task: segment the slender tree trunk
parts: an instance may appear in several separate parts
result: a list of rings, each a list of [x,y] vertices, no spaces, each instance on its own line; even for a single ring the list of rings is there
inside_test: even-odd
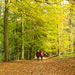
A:
[[[5,49],[4,54],[5,52],[4,56],[5,54],[5,61],[8,61],[8,10],[7,3],[8,5],[8,0],[5,0],[5,5],[4,18],[4,51]]]
[[[73,36],[72,27],[73,29],[72,24],[72,17],[70,13],[70,15],[69,24],[70,24],[71,32],[70,41],[71,39],[71,43],[72,53],[73,51]],[[72,3],[73,0],[69,0],[70,5],[71,3],[70,12],[71,14]]]
[[[32,48],[30,48],[30,61],[32,58]]]
[[[71,47],[72,49],[71,49],[73,53],[73,37],[72,27],[71,18],[69,19],[71,31],[70,35],[71,33],[70,39],[71,43]]]
[[[15,38],[15,47],[17,59],[19,60],[19,55],[18,44],[18,40],[19,39]],[[16,23],[16,36],[18,31],[17,26],[17,21]]]
[[[22,19],[22,24],[21,22],[22,30],[22,54],[21,59],[24,59],[24,27],[23,16],[21,17]]]
[[[61,28],[58,24],[57,26],[58,32],[57,36],[58,44],[58,56],[62,55],[61,54],[62,45],[63,35],[63,23],[62,21],[62,25]],[[60,6],[63,6],[63,3],[61,1]],[[62,11],[59,12],[62,14]]]
[[[24,50],[24,20],[23,22],[24,18],[23,20],[23,14],[21,14],[21,24],[22,36],[22,46],[21,55],[21,59],[25,60],[24,59],[24,53],[25,55]],[[21,0],[21,1],[22,1],[23,0]]]
[[[29,48],[27,52],[28,56],[27,54],[29,60]]]
[[[57,31],[57,36],[58,48],[58,56],[60,56],[60,35],[59,30],[59,26],[57,24],[58,33]]]

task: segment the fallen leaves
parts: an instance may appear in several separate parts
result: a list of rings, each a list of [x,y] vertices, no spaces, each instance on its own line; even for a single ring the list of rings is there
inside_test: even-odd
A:
[[[0,75],[75,75],[75,68],[71,67],[74,65],[75,65],[75,58],[71,58],[71,59],[58,60],[50,59],[45,60],[41,61],[40,59],[40,61],[34,60],[26,60],[20,61],[6,62],[0,63]]]

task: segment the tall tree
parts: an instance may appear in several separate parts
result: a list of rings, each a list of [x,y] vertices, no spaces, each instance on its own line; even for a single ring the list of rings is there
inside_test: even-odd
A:
[[[4,47],[5,53],[4,51],[5,55],[4,53],[5,57],[5,61],[8,61],[8,0],[5,0],[5,5],[4,18]]]
[[[70,14],[69,23],[71,30],[71,36],[70,37],[71,43],[72,53],[73,51],[73,32],[72,28],[73,30],[72,23],[72,6],[73,0],[69,0],[70,5],[71,3],[70,10]]]
[[[22,29],[22,54],[21,59],[24,59],[24,26],[23,15],[22,15],[21,19],[22,19],[21,23]]]
[[[22,36],[22,50],[21,59],[24,59],[24,23],[23,12],[21,14],[21,24]],[[21,0],[21,1],[22,1],[23,0]]]

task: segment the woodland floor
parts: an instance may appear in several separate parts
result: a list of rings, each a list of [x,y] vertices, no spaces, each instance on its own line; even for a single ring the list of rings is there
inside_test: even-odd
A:
[[[5,62],[0,63],[0,75],[75,75],[75,68],[72,67],[72,65],[75,65],[75,57],[72,58],[59,60],[53,59],[52,58],[50,59],[45,60],[41,61],[40,59],[40,61],[34,60],[29,60],[19,61]]]

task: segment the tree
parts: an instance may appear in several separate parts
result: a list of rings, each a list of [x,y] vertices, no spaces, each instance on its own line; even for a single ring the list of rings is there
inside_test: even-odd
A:
[[[8,53],[8,0],[5,0],[5,5],[4,18],[4,51],[5,55],[4,53],[5,57],[5,61],[8,61],[9,60]]]
[[[21,20],[22,32],[22,54],[21,59],[24,59],[24,53],[25,55],[24,50],[24,24],[23,15],[22,13],[21,19],[23,20]]]

